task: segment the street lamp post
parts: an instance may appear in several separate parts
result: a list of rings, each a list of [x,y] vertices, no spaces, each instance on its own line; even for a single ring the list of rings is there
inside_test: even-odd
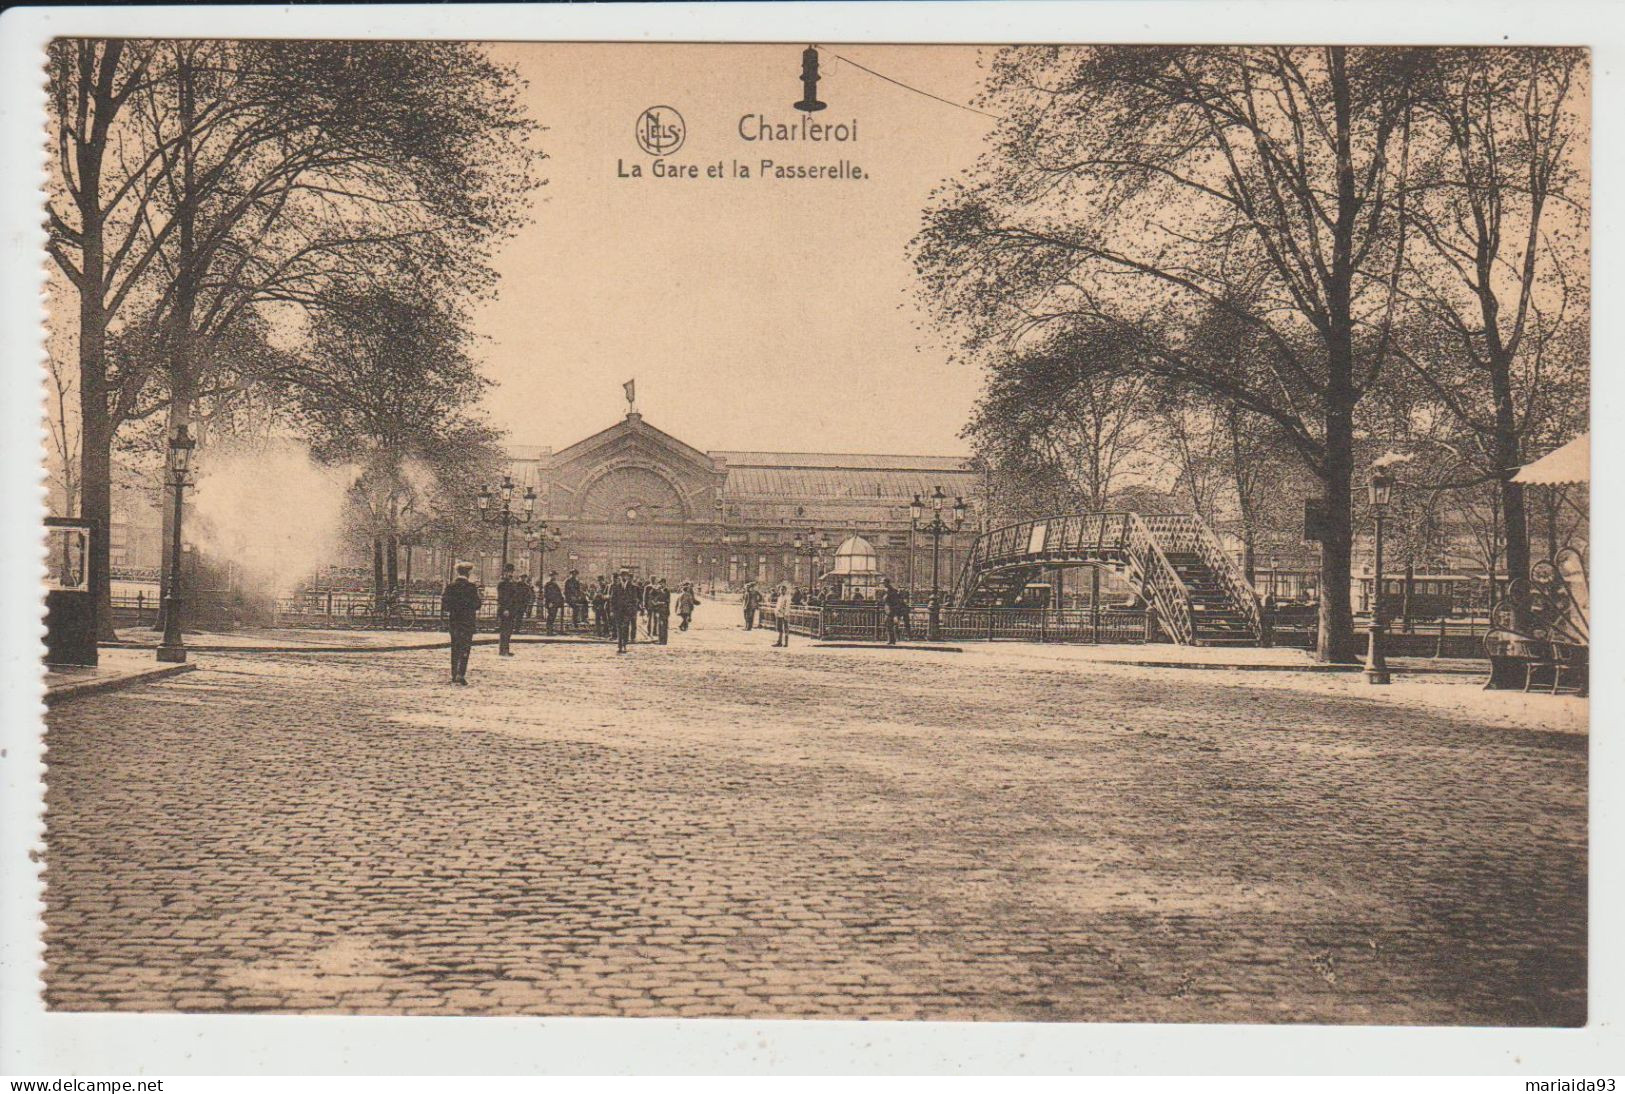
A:
[[[1375,524],[1372,615],[1369,630],[1368,651],[1364,674],[1369,685],[1386,685],[1390,683],[1390,675],[1383,650],[1384,624],[1382,605],[1384,516],[1392,495],[1393,479],[1383,471],[1377,470],[1371,474],[1369,485],[1369,500]]]
[[[177,429],[169,444],[169,468],[174,508],[172,528],[171,563],[167,594],[164,605],[165,623],[163,638],[156,655],[159,662],[184,663],[187,658],[181,627],[182,521],[184,490],[187,484],[191,456],[197,444],[183,423]]]
[[[911,532],[927,532],[932,538],[932,574],[929,607],[928,638],[932,641],[939,641],[941,637],[940,543],[943,536],[952,534],[962,528],[967,508],[962,497],[956,497],[952,508],[953,524],[944,521],[943,512],[946,496],[938,484],[930,496],[933,514],[929,523],[922,524],[924,501],[917,493],[911,505]]]
[[[1270,561],[1271,572],[1270,591],[1271,598],[1275,600],[1279,600],[1279,571],[1280,561],[1277,555],[1272,554]]]
[[[522,499],[522,508],[519,513],[514,512],[512,504],[515,485],[510,475],[505,474],[499,487],[501,507],[493,510],[493,495],[490,489],[482,487],[476,499],[480,517],[484,523],[502,527],[501,552],[501,569],[505,570],[508,561],[510,529],[528,526],[533,518],[536,499],[535,487],[526,487]]]
[[[828,548],[827,535],[810,530],[804,536],[800,531],[795,533],[793,539],[793,549],[796,554],[807,557],[809,570],[807,587],[809,598],[815,589],[817,578],[816,572],[818,559],[821,552]]]
[[[530,547],[538,553],[538,582],[545,581],[547,575],[546,556],[549,550],[556,550],[562,542],[562,530],[556,526],[550,530],[544,527],[528,535],[527,540]]]

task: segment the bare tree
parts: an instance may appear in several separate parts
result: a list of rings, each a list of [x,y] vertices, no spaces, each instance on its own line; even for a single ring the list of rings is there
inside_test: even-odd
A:
[[[80,438],[77,412],[74,406],[77,394],[75,367],[55,352],[49,352],[47,360],[48,374],[47,419],[50,442],[50,472],[62,499],[61,516],[76,516],[79,508],[79,484]]]
[[[87,515],[110,517],[108,449],[120,422],[167,407],[173,427],[188,420],[191,401],[205,389],[204,362],[227,360],[206,346],[260,307],[313,307],[336,277],[353,284],[373,274],[416,276],[455,296],[490,290],[486,246],[514,228],[536,163],[510,71],[489,63],[476,45],[414,42],[61,42],[51,47],[62,200],[53,204],[51,252],[79,295],[83,485]],[[120,372],[109,344],[115,315],[133,308],[137,315],[119,335],[127,344]]]
[[[959,327],[972,356],[998,352],[1081,321],[1112,324],[1137,346],[1136,369],[1218,397],[1268,421],[1320,480],[1330,521],[1323,549],[1319,656],[1334,660],[1354,657],[1349,581],[1352,532],[1349,518],[1356,408],[1389,359],[1389,337],[1404,249],[1404,186],[1411,120],[1408,52],[1343,48],[1021,48],[999,52],[983,104],[1002,116],[992,149],[969,178],[939,195],[915,244],[926,296],[943,319]],[[1122,360],[1101,359],[1093,366],[1104,373],[1123,369]]]
[[[1421,243],[1409,251],[1401,287],[1409,303],[1438,333],[1420,344],[1406,343],[1403,358],[1438,402],[1483,448],[1482,469],[1500,485],[1499,511],[1509,578],[1528,576],[1529,534],[1523,488],[1511,478],[1528,456],[1528,441],[1544,428],[1554,388],[1583,404],[1587,361],[1571,332],[1585,325],[1588,185],[1584,164],[1586,114],[1585,53],[1579,49],[1431,50],[1416,87],[1420,141],[1408,212]]]
[[[1144,376],[1099,374],[1087,364],[1096,355],[1124,352],[1109,331],[1072,331],[1068,337],[1034,351],[1004,359],[995,365],[988,387],[964,433],[1006,478],[1020,477],[1024,491],[1040,491],[1051,509],[1106,510],[1119,486],[1159,469],[1162,460],[1153,445],[1153,412],[1148,379]]]

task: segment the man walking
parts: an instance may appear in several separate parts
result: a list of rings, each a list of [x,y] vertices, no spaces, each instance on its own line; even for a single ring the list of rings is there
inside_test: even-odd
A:
[[[684,582],[681,587],[681,591],[677,601],[676,610],[680,620],[679,630],[685,632],[689,629],[692,617],[698,599],[695,593],[692,582]]]
[[[755,581],[747,582],[743,596],[744,627],[748,631],[755,627],[756,617],[762,602],[762,595],[756,586]]]
[[[615,584],[610,588],[608,603],[617,641],[617,652],[623,654],[627,652],[628,644],[635,640],[635,630],[640,603],[639,589],[632,582],[631,571],[623,569],[617,575]]]
[[[546,614],[546,635],[554,635],[564,601],[563,593],[557,581],[556,572],[550,572],[543,590],[543,597]]]
[[[498,602],[499,656],[511,657],[510,640],[519,623],[523,607],[524,592],[521,584],[514,577],[514,563],[504,564],[502,577],[497,590]]]
[[[451,644],[451,682],[461,685],[467,685],[466,674],[475,632],[477,614],[482,601],[480,590],[469,578],[473,565],[465,562],[455,565],[456,577],[443,592],[441,608],[447,618]]]
[[[664,578],[657,578],[651,584],[647,595],[649,606],[651,631],[660,645],[668,644],[669,634],[669,621],[672,605],[672,594]]]
[[[778,588],[774,603],[775,619],[777,631],[777,639],[774,644],[777,647],[789,647],[789,617],[793,602],[793,594],[789,582],[783,582]]]
[[[523,574],[520,580],[522,596],[517,629],[522,629],[524,623],[533,610],[535,605],[536,593],[530,573]]]
[[[577,570],[571,568],[563,588],[564,598],[569,607],[571,615],[571,624],[573,629],[580,629],[584,623],[585,601],[581,583],[579,579]]]
[[[606,578],[600,574],[593,589],[591,602],[597,633],[600,637],[610,637],[612,633],[609,610],[609,599],[610,587]]]

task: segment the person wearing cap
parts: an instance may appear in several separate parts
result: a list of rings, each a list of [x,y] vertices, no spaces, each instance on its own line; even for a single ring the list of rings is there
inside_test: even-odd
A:
[[[774,646],[789,647],[789,617],[793,602],[792,586],[787,581],[778,585],[774,602],[774,607],[777,636]]]
[[[672,605],[672,593],[664,578],[653,579],[646,593],[651,633],[661,645],[668,644],[669,634],[669,621]]]
[[[511,638],[520,621],[524,597],[524,589],[515,577],[515,565],[507,562],[503,568],[502,577],[498,585],[497,595],[499,643],[499,656],[513,656],[510,647]]]
[[[886,622],[887,644],[897,645],[900,630],[909,641],[913,640],[910,619],[911,609],[907,595],[895,587],[890,579],[883,579],[883,589],[879,592],[885,614]]]
[[[547,581],[543,589],[543,601],[546,613],[546,634],[553,635],[559,620],[561,610],[564,603],[564,596],[557,580],[557,572],[549,572]]]
[[[611,637],[612,631],[609,604],[610,583],[605,576],[599,575],[592,591],[591,602],[597,634],[601,637]]]
[[[462,562],[455,566],[456,577],[443,591],[441,610],[446,615],[451,642],[451,681],[456,684],[467,685],[466,675],[475,633],[477,616],[482,600],[480,591],[470,578],[473,568],[472,563]]]
[[[624,654],[630,643],[634,641],[641,595],[637,586],[633,584],[630,570],[624,569],[617,574],[616,579],[609,592],[609,609],[617,641],[617,652]]]
[[[571,569],[563,587],[564,599],[570,610],[572,628],[579,629],[583,626],[586,613],[586,600],[576,569]]]
[[[749,581],[746,585],[743,597],[744,624],[747,631],[752,630],[755,625],[757,614],[761,606],[763,597],[754,581]]]
[[[692,582],[684,581],[681,586],[681,590],[676,603],[676,611],[680,620],[679,631],[688,631],[698,599]]]
[[[520,609],[518,617],[518,625],[521,629],[535,607],[537,590],[529,573],[524,573],[520,579],[522,594]]]

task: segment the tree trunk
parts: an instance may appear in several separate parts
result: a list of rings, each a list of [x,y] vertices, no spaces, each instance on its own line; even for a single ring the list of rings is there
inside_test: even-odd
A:
[[[111,494],[111,428],[107,394],[105,352],[107,317],[100,290],[104,274],[100,229],[86,232],[83,254],[86,287],[80,291],[79,346],[81,441],[80,464],[81,517],[95,523],[90,564],[96,607],[98,641],[113,641],[118,638],[112,622],[110,562]]]
[[[384,538],[375,534],[372,538],[373,560],[373,579],[374,605],[377,610],[382,610],[384,605]]]
[[[392,589],[397,587],[399,583],[399,558],[400,550],[399,537],[391,533],[386,539],[386,573],[387,587]]]
[[[1333,97],[1337,167],[1337,219],[1333,232],[1331,275],[1326,284],[1327,352],[1327,382],[1325,398],[1325,454],[1321,471],[1325,494],[1326,526],[1321,555],[1321,589],[1317,641],[1317,659],[1328,662],[1357,661],[1350,588],[1353,542],[1351,504],[1353,465],[1353,413],[1360,394],[1355,385],[1351,287],[1353,283],[1353,231],[1358,208],[1351,151],[1351,90],[1345,66],[1346,48],[1334,47],[1328,51]]]
[[[1530,545],[1523,484],[1510,481],[1522,464],[1522,455],[1511,386],[1510,362],[1497,362],[1492,371],[1492,383],[1495,402],[1495,434],[1493,451],[1498,475],[1505,543],[1506,575],[1509,582],[1527,579],[1530,565]]]
[[[1325,467],[1321,476],[1325,497],[1325,532],[1321,547],[1317,658],[1326,662],[1354,662],[1358,660],[1357,645],[1354,634],[1351,598],[1352,544],[1353,540],[1351,511],[1353,464],[1352,408],[1341,413],[1328,412]]]

